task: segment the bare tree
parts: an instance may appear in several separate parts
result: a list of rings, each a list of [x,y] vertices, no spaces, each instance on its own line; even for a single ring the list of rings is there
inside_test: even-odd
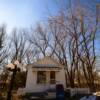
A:
[[[61,12],[60,15],[53,17],[50,18],[49,21],[50,28],[51,32],[52,33],[54,38],[54,42],[55,42],[53,46],[50,46],[53,50],[56,56],[57,58],[58,56],[59,61],[66,66],[67,71],[67,75],[70,81],[71,88],[72,87],[74,87],[74,84],[76,77],[75,77],[77,73],[77,81],[79,85],[80,86],[81,86],[80,79],[80,75],[83,68],[84,75],[87,81],[88,86],[93,90],[95,89],[94,78],[93,74],[95,67],[95,62],[96,58],[95,51],[95,35],[97,31],[98,28],[97,27],[98,23],[96,19],[96,16],[91,14],[91,13],[90,9],[79,8],[75,10],[77,11],[71,9],[70,11],[69,9],[69,14],[65,14],[67,13],[64,11]],[[81,11],[79,10],[82,9]],[[85,14],[88,13],[87,15]],[[63,43],[62,41],[63,39]]]
[[[51,52],[49,46],[48,45],[50,41],[50,38],[47,28],[43,27],[41,24],[37,24],[37,27],[36,28],[31,30],[31,34],[29,38],[28,39],[31,44],[32,44],[33,48],[34,51],[36,55],[34,56],[40,57],[40,55],[44,57],[47,56],[48,53]],[[48,50],[49,48],[49,52]]]
[[[24,35],[27,34],[25,32],[27,31],[23,30],[19,31],[15,29],[12,33],[12,35],[10,41],[10,48],[11,46],[10,51],[10,58],[12,63],[13,61],[17,60],[21,63],[25,63],[26,55],[28,48],[29,50],[30,44],[26,42],[28,41],[26,40]]]
[[[4,66],[5,64],[6,62],[7,64],[7,60],[9,53],[8,55],[9,50],[6,44],[7,40],[5,39],[7,38],[6,33],[6,29],[5,25],[2,25],[0,28],[0,67]]]

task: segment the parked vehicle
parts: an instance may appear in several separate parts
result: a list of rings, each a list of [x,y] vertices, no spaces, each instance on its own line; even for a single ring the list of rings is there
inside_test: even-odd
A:
[[[64,100],[65,97],[64,88],[62,84],[57,84],[56,87],[56,99],[59,100]]]

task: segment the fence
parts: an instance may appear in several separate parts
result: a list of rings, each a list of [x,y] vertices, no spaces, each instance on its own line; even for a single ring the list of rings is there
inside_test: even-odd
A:
[[[90,94],[90,92],[89,88],[67,88],[66,91],[67,89],[70,90],[70,96],[74,96],[76,94]]]

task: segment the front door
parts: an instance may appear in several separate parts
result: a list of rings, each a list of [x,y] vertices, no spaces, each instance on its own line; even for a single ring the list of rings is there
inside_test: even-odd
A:
[[[50,71],[50,84],[55,84],[56,83],[55,76],[55,71]]]

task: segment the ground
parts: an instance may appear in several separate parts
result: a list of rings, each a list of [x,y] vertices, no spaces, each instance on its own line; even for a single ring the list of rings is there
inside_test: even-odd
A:
[[[40,98],[36,98],[38,99],[31,98],[27,96],[21,97],[23,96],[19,97],[15,94],[13,94],[13,96],[12,100],[57,100],[55,99],[46,99],[42,97]],[[77,95],[71,98],[67,95],[66,96],[65,100],[78,100],[82,97],[87,95]],[[1,97],[0,95],[0,100],[6,100],[6,97],[5,99],[1,98]],[[96,100],[100,100],[100,96],[98,96]]]
[[[79,99],[85,95],[76,95],[76,96],[69,98],[71,97],[66,96],[64,100],[81,100]],[[28,99],[24,98],[21,98],[17,100],[57,100],[55,99],[51,99],[39,98],[36,99],[32,98],[31,99],[27,98]],[[100,100],[100,96],[98,97],[97,98],[96,100]],[[18,99],[13,99],[16,100]]]

